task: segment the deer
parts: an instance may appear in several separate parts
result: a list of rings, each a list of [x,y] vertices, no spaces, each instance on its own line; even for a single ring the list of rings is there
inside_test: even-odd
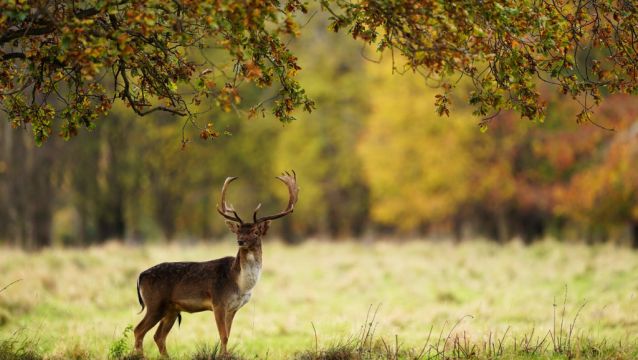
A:
[[[244,223],[233,207],[226,202],[225,197],[228,186],[238,177],[227,177],[222,187],[220,201],[217,205],[217,211],[225,220],[227,227],[236,235],[238,248],[236,256],[230,256],[203,262],[167,262],[156,265],[142,272],[137,279],[137,295],[141,307],[140,314],[146,307],[146,313],[134,330],[135,351],[143,357],[143,340],[146,333],[159,322],[154,339],[161,355],[167,358],[166,339],[176,320],[181,326],[181,312],[192,313],[207,311],[213,311],[220,340],[222,354],[227,355],[227,345],[236,312],[248,302],[251,297],[252,291],[260,277],[262,265],[262,237],[266,235],[272,220],[291,214],[297,201],[299,189],[296,180],[296,174],[293,170],[276,177],[287,186],[289,197],[287,207],[282,211],[273,215],[257,217],[261,204],[254,209],[252,223]]]

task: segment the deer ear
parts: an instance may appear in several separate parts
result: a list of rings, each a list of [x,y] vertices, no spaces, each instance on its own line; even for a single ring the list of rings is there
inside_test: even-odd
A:
[[[231,221],[225,221],[226,224],[230,230],[232,232],[236,234],[239,232],[240,225],[238,223]]]
[[[259,230],[262,236],[266,235],[267,232],[270,226],[271,222],[270,220],[266,220],[266,221],[260,223],[259,226]]]

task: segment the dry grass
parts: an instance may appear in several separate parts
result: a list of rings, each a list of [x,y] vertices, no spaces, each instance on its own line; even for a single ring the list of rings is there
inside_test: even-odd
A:
[[[638,253],[609,245],[593,247],[545,242],[528,247],[515,243],[502,247],[483,242],[461,244],[409,241],[402,243],[340,243],[310,242],[292,248],[273,241],[264,245],[264,272],[250,302],[238,313],[229,344],[237,357],[254,358],[352,359],[437,357],[464,358],[607,357],[634,358],[638,331]],[[55,249],[33,254],[7,249],[0,250],[0,289],[14,280],[23,279],[0,293],[0,340],[34,339],[29,349],[50,358],[105,358],[126,327],[137,323],[141,318],[135,292],[136,275],[142,270],[161,261],[204,260],[234,254],[233,241],[211,245],[130,247],[113,244],[101,247],[73,250]],[[181,328],[175,328],[168,337],[168,350],[176,358],[190,358],[214,348],[217,336],[212,313],[185,314]],[[156,358],[157,352],[149,332],[145,348],[148,355]],[[362,343],[360,335],[366,327],[370,332]],[[373,320],[367,311],[372,306]]]

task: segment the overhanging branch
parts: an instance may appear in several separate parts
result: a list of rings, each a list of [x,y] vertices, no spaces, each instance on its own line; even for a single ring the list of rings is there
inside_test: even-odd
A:
[[[1,56],[0,57],[0,61],[8,61],[14,59],[26,59],[26,55],[24,53],[18,52],[14,52],[12,53],[8,53]]]
[[[171,113],[176,115],[183,116],[187,116],[186,112],[173,108],[163,106],[159,106],[153,107],[147,110],[142,110],[138,108],[138,104],[133,97],[130,92],[130,82],[128,76],[126,72],[124,61],[120,59],[118,68],[118,72],[122,77],[124,84],[123,95],[126,99],[135,113],[140,116],[144,116],[157,111],[162,111]]]
[[[24,84],[20,87],[11,91],[4,93],[0,92],[0,95],[4,96],[8,96],[16,94],[23,91],[24,90],[28,87],[32,85],[35,82],[32,80]]]
[[[27,29],[10,30],[8,31],[0,37],[0,45],[2,45],[13,40],[26,36],[30,36],[45,35],[54,32],[55,28],[56,27],[51,24],[47,26]]]

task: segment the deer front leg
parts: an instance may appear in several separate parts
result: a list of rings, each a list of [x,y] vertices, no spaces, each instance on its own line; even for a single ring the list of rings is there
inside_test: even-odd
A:
[[[227,348],[228,336],[226,331],[225,314],[226,313],[225,309],[221,307],[214,308],[214,313],[217,327],[219,334],[222,351],[222,354],[227,354]]]
[[[234,311],[230,311],[226,312],[225,317],[226,333],[228,340],[230,337],[232,324],[234,317],[236,313],[236,310],[232,310]]]

